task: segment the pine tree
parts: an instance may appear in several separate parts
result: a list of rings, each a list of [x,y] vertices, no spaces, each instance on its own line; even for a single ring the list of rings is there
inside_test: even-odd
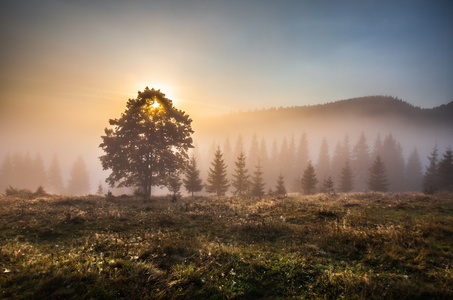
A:
[[[256,134],[253,134],[252,140],[250,146],[248,160],[248,165],[255,166],[260,156],[259,155],[259,149],[258,138]]]
[[[85,195],[89,194],[90,190],[89,178],[88,173],[85,162],[80,155],[72,167],[70,179],[68,183],[68,194],[73,195]]]
[[[48,185],[48,179],[47,175],[41,155],[38,152],[32,162],[32,164],[30,170],[32,177],[32,187],[35,188],[39,187],[39,186],[43,187],[47,187]]]
[[[439,162],[438,166],[439,184],[440,189],[448,191],[453,191],[453,152],[451,147],[449,147],[444,154],[442,159]]]
[[[392,134],[389,134],[384,140],[379,156],[380,156],[386,167],[388,179],[389,179],[389,190],[395,192],[400,192],[404,190],[404,183],[405,163],[402,152],[402,148],[400,144],[395,139]]]
[[[381,159],[380,156],[377,156],[373,164],[370,169],[370,175],[369,179],[368,186],[371,191],[386,192],[388,189],[388,185],[386,173],[386,169],[384,163]]]
[[[206,187],[206,191],[210,193],[214,193],[218,196],[225,195],[229,187],[229,182],[227,178],[227,167],[223,159],[222,153],[219,147],[218,147],[214,155],[214,159],[210,166],[213,166],[209,168],[207,182]]]
[[[330,173],[330,160],[328,144],[326,138],[324,138],[320,147],[319,155],[318,160],[316,167],[316,174],[321,178],[327,177]]]
[[[179,174],[172,174],[168,177],[167,182],[167,187],[169,191],[173,193],[173,200],[176,200],[176,195],[179,193],[182,182],[179,176]]]
[[[257,197],[262,197],[264,194],[264,188],[265,184],[264,182],[262,169],[260,159],[259,159],[255,169],[254,175],[252,179],[251,188],[251,195]]]
[[[422,187],[422,168],[417,149],[414,149],[414,150],[409,157],[407,163],[405,173],[405,182],[406,182],[405,186],[405,190],[408,191],[420,191]]]
[[[277,180],[275,194],[277,196],[286,196],[287,192],[284,181],[284,177],[283,176],[281,172]]]
[[[423,178],[423,192],[425,193],[432,194],[437,191],[439,186],[438,169],[438,149],[436,144],[431,153],[428,157],[429,161],[429,165],[426,169],[426,171]]]
[[[49,190],[51,193],[55,193],[60,194],[64,193],[64,186],[59,163],[57,155],[55,154],[51,162],[48,172]]]
[[[235,169],[234,171],[232,185],[235,189],[233,193],[238,195],[241,196],[247,193],[250,184],[249,182],[249,178],[248,171],[246,167],[246,158],[242,151],[238,157],[236,162],[235,163]]]
[[[191,193],[192,197],[194,196],[194,192],[198,192],[202,190],[203,189],[203,185],[202,180],[200,177],[200,172],[197,167],[197,161],[195,155],[192,155],[187,166],[186,171],[185,178],[183,179],[183,183],[186,190],[190,193]]]
[[[0,178],[0,191],[2,191],[10,186],[12,186],[14,181],[14,177],[15,173],[13,161],[10,155],[6,155],[4,159],[1,167]]]
[[[365,134],[362,132],[357,142],[354,146],[352,150],[351,159],[352,159],[351,164],[351,170],[354,176],[355,189],[360,191],[366,189],[367,185],[367,179],[368,171],[370,164],[370,152]]]
[[[329,177],[324,179],[323,181],[322,188],[322,192],[324,193],[331,194],[335,194],[334,182],[333,181],[330,175]]]
[[[353,187],[353,174],[351,169],[349,165],[349,161],[345,161],[345,165],[342,169],[340,176],[340,180],[339,191],[345,193],[352,191]]]
[[[315,170],[310,160],[305,170],[304,171],[303,176],[301,181],[302,185],[302,189],[303,193],[307,195],[310,194],[314,194],[316,190],[316,185],[318,181],[316,177]]]
[[[306,167],[309,159],[309,153],[308,146],[307,137],[305,133],[303,133],[300,138],[299,143],[297,150],[295,166],[298,170],[305,170]],[[297,176],[300,178],[302,172],[298,172]],[[300,186],[300,184],[297,185]]]
[[[104,192],[103,186],[101,182],[99,182],[98,187],[96,193],[98,196],[103,196]]]

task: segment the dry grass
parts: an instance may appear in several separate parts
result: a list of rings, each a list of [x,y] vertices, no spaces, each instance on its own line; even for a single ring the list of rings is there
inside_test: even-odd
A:
[[[165,198],[156,198],[147,202],[133,198],[106,199],[95,197],[66,198],[53,196],[24,199],[9,196],[0,198],[0,297],[6,299],[120,298],[131,299],[200,299],[222,298],[253,299],[259,298],[328,299],[445,299],[453,297],[453,198],[451,194],[424,195],[420,194],[391,194],[363,193],[357,194],[298,196],[286,198],[242,199],[235,197],[210,197],[184,198],[175,203]]]

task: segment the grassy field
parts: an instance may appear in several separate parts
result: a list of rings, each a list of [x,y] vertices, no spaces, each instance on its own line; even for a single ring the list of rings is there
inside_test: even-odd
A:
[[[53,196],[24,199],[0,196],[0,299],[119,299],[263,299],[453,299],[453,195],[391,194],[364,193],[360,194],[297,196],[285,198],[241,199],[234,197],[213,197],[183,198],[174,203],[167,198],[156,198],[149,201],[124,197],[109,199],[94,196],[74,198]]]

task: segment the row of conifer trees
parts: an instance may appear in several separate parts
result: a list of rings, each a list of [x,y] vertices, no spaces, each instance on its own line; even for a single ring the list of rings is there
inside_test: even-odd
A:
[[[9,189],[20,189],[33,191],[41,187],[46,191],[55,194],[82,195],[86,195],[90,193],[89,174],[84,159],[80,156],[74,161],[69,175],[69,179],[65,185],[58,157],[55,154],[48,168],[46,168],[42,159],[38,152],[33,159],[28,153],[24,155],[20,152],[17,152],[12,155],[7,154],[0,166],[0,191],[6,191]]]
[[[264,160],[258,154],[255,160],[247,158],[242,149],[234,160],[228,160],[228,156],[217,147],[207,172],[205,191],[221,195],[230,191],[234,194],[240,195],[247,194],[261,196],[266,188],[279,194],[286,189],[285,179],[291,183],[289,191],[310,194],[318,191],[331,193],[335,191],[341,192],[362,191],[370,190],[386,192],[416,191],[433,192],[440,189],[445,190],[452,190],[451,184],[453,180],[451,152],[451,148],[446,149],[443,157],[439,158],[437,145],[428,158],[430,162],[424,173],[416,148],[411,154],[406,163],[402,155],[402,147],[390,133],[383,141],[378,135],[373,151],[369,150],[365,136],[363,132],[351,150],[348,137],[338,144],[332,160],[330,162],[325,138],[322,143],[317,164],[313,165],[308,157],[308,150],[305,133],[301,138],[299,150],[291,156],[297,158],[292,160],[285,148],[285,138],[281,147],[280,166],[280,173],[276,167],[272,167],[272,162],[264,151]],[[184,182],[185,187],[189,192],[198,191],[203,188],[202,179],[193,179],[196,173],[196,159],[193,155],[190,161]],[[250,154],[256,149],[256,136],[252,142]],[[284,169],[284,159],[291,161],[290,166]],[[247,165],[254,168],[253,172],[248,173]],[[277,156],[273,153],[274,161]],[[298,173],[294,172],[297,168]]]

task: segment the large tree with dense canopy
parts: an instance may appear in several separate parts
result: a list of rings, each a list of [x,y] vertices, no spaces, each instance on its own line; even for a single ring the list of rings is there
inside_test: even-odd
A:
[[[190,125],[192,121],[184,111],[176,109],[171,101],[159,90],[149,89],[147,86],[143,92],[139,91],[136,99],[129,99],[126,105],[126,109],[119,119],[109,119],[110,127],[105,129],[105,133],[102,137],[103,141],[99,146],[106,152],[100,158],[104,170],[111,169],[111,173],[106,180],[113,188],[116,183],[118,187],[129,186],[138,187],[145,196],[150,197],[152,186],[168,186],[168,177],[183,169],[188,159],[188,149],[193,147],[191,135],[193,131]]]

